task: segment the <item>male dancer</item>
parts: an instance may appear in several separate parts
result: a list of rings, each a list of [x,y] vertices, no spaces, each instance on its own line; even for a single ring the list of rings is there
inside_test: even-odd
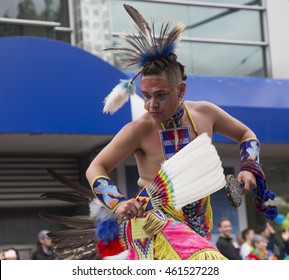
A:
[[[241,151],[242,169],[236,179],[244,184],[244,194],[256,187],[256,171],[260,172],[259,159],[259,143],[253,131],[245,125],[215,105],[207,102],[184,101],[186,89],[186,76],[183,65],[178,61],[175,52],[175,44],[184,29],[182,25],[178,25],[168,32],[168,26],[164,25],[159,38],[155,38],[144,18],[131,6],[123,5],[138,26],[139,36],[129,35],[124,39],[134,47],[130,48],[114,48],[110,49],[128,54],[121,60],[127,64],[138,64],[141,68],[141,89],[144,99],[144,106],[147,111],[142,117],[125,125],[114,138],[97,156],[89,166],[86,175],[98,199],[111,211],[125,221],[130,220],[125,233],[132,236],[129,241],[130,247],[129,258],[134,259],[146,258],[161,259],[225,259],[209,241],[212,225],[212,213],[209,196],[186,206],[180,212],[173,209],[163,209],[166,217],[169,221],[159,234],[152,237],[143,233],[139,234],[139,229],[143,227],[142,219],[147,219],[141,204],[134,198],[128,199],[123,196],[109,177],[109,173],[132,154],[136,159],[139,175],[138,184],[140,188],[147,186],[152,182],[163,161],[169,158],[198,136],[205,133],[211,138],[213,133],[219,133],[232,139],[240,144]],[[133,80],[123,82],[107,97],[104,111],[114,113],[122,104],[118,105],[118,100],[126,89],[129,94],[133,89]],[[177,220],[179,228],[174,225]],[[150,246],[151,252],[146,251]],[[145,239],[146,246],[142,246]],[[134,239],[134,234],[139,236]]]

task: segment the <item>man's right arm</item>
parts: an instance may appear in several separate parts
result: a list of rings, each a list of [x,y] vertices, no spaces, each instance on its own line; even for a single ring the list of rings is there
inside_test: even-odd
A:
[[[103,149],[95,158],[91,163],[86,172],[86,177],[91,184],[95,177],[100,175],[104,176],[108,176],[109,173],[114,169],[123,161],[135,152],[135,150],[139,148],[138,145],[137,125],[134,123],[129,123],[120,130],[110,143],[106,145]]]
[[[133,199],[127,200],[118,189],[116,185],[112,182],[108,176],[109,173],[114,169],[123,161],[131,155],[138,149],[140,148],[140,141],[142,132],[139,122],[132,122],[123,127],[121,130],[105,148],[100,152],[92,162],[86,172],[86,176],[96,197],[110,210],[114,212],[122,218],[128,217],[128,212],[131,211],[133,216],[141,214],[141,208],[137,201]]]

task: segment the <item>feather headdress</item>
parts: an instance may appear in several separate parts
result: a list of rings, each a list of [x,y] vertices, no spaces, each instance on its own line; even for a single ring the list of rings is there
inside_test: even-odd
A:
[[[146,62],[167,58],[170,54],[175,52],[177,42],[179,41],[181,33],[185,30],[185,25],[180,23],[176,24],[176,26],[171,29],[171,22],[167,21],[162,24],[159,35],[155,35],[154,23],[152,23],[152,27],[148,24],[145,18],[132,6],[124,4],[124,7],[135,23],[138,33],[136,34],[127,34],[122,36],[122,39],[128,43],[131,47],[125,47],[121,46],[108,48],[104,51],[114,51],[121,54],[117,59],[121,66],[124,68],[132,65],[136,65],[140,68],[142,68]],[[128,101],[130,95],[135,92],[134,79],[142,72],[138,72],[134,78],[130,80],[122,80],[105,99],[103,112],[112,114],[122,107],[124,103]]]

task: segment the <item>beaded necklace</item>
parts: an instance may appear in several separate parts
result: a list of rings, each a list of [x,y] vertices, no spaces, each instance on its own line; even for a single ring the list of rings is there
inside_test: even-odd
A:
[[[165,159],[168,159],[190,142],[190,132],[189,127],[181,127],[181,119],[184,114],[185,108],[184,104],[182,104],[178,111],[171,117],[168,121],[161,123],[163,130],[159,131],[160,135],[160,138],[163,150],[163,154]]]
[[[176,127],[180,127],[181,125],[181,119],[184,114],[184,105],[182,102],[182,106],[180,108],[168,121],[164,122],[161,123],[162,127],[164,130],[170,128]]]

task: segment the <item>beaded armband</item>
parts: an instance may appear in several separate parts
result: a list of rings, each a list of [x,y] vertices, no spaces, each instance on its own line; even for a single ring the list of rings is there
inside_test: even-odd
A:
[[[97,198],[101,201],[103,205],[111,211],[114,212],[121,202],[122,202],[128,199],[118,190],[113,181],[108,177],[102,176],[97,176],[93,181],[91,185],[93,191]]]
[[[252,138],[245,140],[240,144],[240,155],[242,163],[245,160],[252,160],[258,163],[259,163],[260,145],[259,141],[257,139]]]
[[[253,189],[253,200],[255,207],[258,212],[263,212],[268,219],[273,220],[277,217],[278,214],[276,206],[267,205],[264,203],[270,199],[274,200],[276,196],[273,192],[267,189],[267,184],[265,179],[265,175],[259,162],[260,146],[260,142],[256,139],[249,139],[244,141],[240,145],[241,171],[246,170],[252,172],[256,177],[257,187]]]
[[[259,163],[260,145],[259,141],[256,139],[250,139],[243,141],[240,145],[240,150],[241,166],[241,170],[246,170],[250,171],[256,175],[262,177],[264,180],[264,173]]]

